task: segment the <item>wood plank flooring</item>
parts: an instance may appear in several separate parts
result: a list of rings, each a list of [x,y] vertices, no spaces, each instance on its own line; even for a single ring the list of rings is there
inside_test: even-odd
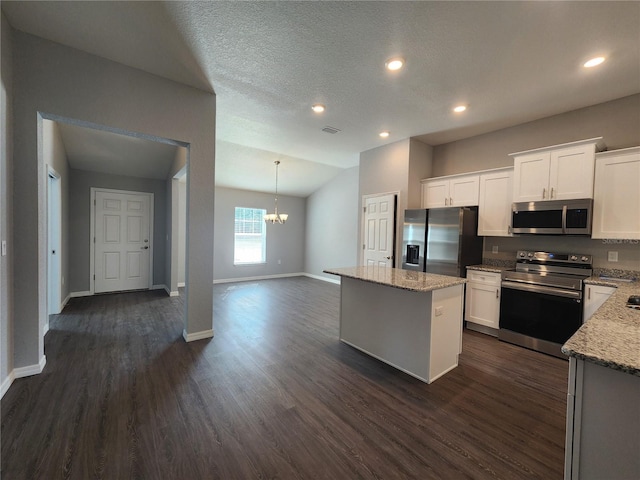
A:
[[[45,344],[47,364],[42,375],[16,380],[1,402],[1,463],[3,479],[362,479],[562,479],[568,362],[500,342],[491,337],[465,331],[460,366],[429,386],[338,341],[339,286],[302,277],[213,286],[215,338],[186,344],[182,338],[182,300],[156,291],[118,294],[72,299],[62,314],[52,318]]]

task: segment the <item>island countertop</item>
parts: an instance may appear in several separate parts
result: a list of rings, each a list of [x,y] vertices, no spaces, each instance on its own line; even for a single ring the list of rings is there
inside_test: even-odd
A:
[[[600,285],[617,287],[615,292],[607,300],[593,315],[562,347],[562,351],[567,355],[571,356],[640,377],[640,310],[631,309],[625,306],[627,298],[631,295],[640,295],[640,281],[635,281],[630,283],[614,282],[593,277],[585,280],[586,284]]]
[[[326,273],[356,279],[400,289],[418,292],[427,292],[465,283],[468,281],[464,278],[397,269],[397,268],[373,266],[361,266],[357,267],[333,268],[323,270]]]

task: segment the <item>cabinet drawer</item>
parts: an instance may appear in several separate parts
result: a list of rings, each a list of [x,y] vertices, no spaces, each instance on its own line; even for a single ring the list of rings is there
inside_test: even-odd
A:
[[[501,281],[501,276],[499,273],[479,271],[467,270],[467,278],[469,282],[480,283],[486,285],[500,285]]]

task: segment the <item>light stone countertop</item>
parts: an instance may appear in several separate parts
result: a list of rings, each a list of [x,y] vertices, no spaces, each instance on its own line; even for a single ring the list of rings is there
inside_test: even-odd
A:
[[[514,267],[500,266],[491,265],[483,264],[476,265],[466,266],[467,270],[483,271],[487,272],[496,273],[501,273],[506,270]]]
[[[593,315],[562,347],[562,352],[571,356],[634,375],[640,376],[640,310],[629,308],[625,306],[627,300],[630,295],[640,295],[640,280],[629,283],[595,277],[591,277],[584,282],[587,284],[616,287],[616,291],[608,299]]]
[[[359,267],[333,268],[323,270],[326,273],[356,279],[410,291],[421,292],[427,292],[465,283],[467,280],[463,278],[426,273],[399,269],[387,267],[369,266],[361,266]]]

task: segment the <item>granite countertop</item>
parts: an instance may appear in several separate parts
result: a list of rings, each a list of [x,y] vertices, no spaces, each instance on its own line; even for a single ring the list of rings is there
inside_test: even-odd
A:
[[[488,272],[497,273],[502,273],[503,271],[514,267],[500,266],[484,264],[479,265],[475,265],[467,266],[467,270],[471,270]]]
[[[627,300],[630,295],[640,295],[640,281],[629,282],[623,282],[597,277],[591,277],[584,282],[588,284],[616,287],[616,291],[610,297],[593,315],[565,344],[562,348],[563,353],[571,356],[634,375],[640,376],[640,310],[629,308],[625,306]]]
[[[422,292],[426,292],[466,283],[466,279],[458,277],[440,275],[399,269],[387,267],[369,266],[361,266],[359,267],[333,268],[324,270],[325,273],[351,278],[411,291]]]

